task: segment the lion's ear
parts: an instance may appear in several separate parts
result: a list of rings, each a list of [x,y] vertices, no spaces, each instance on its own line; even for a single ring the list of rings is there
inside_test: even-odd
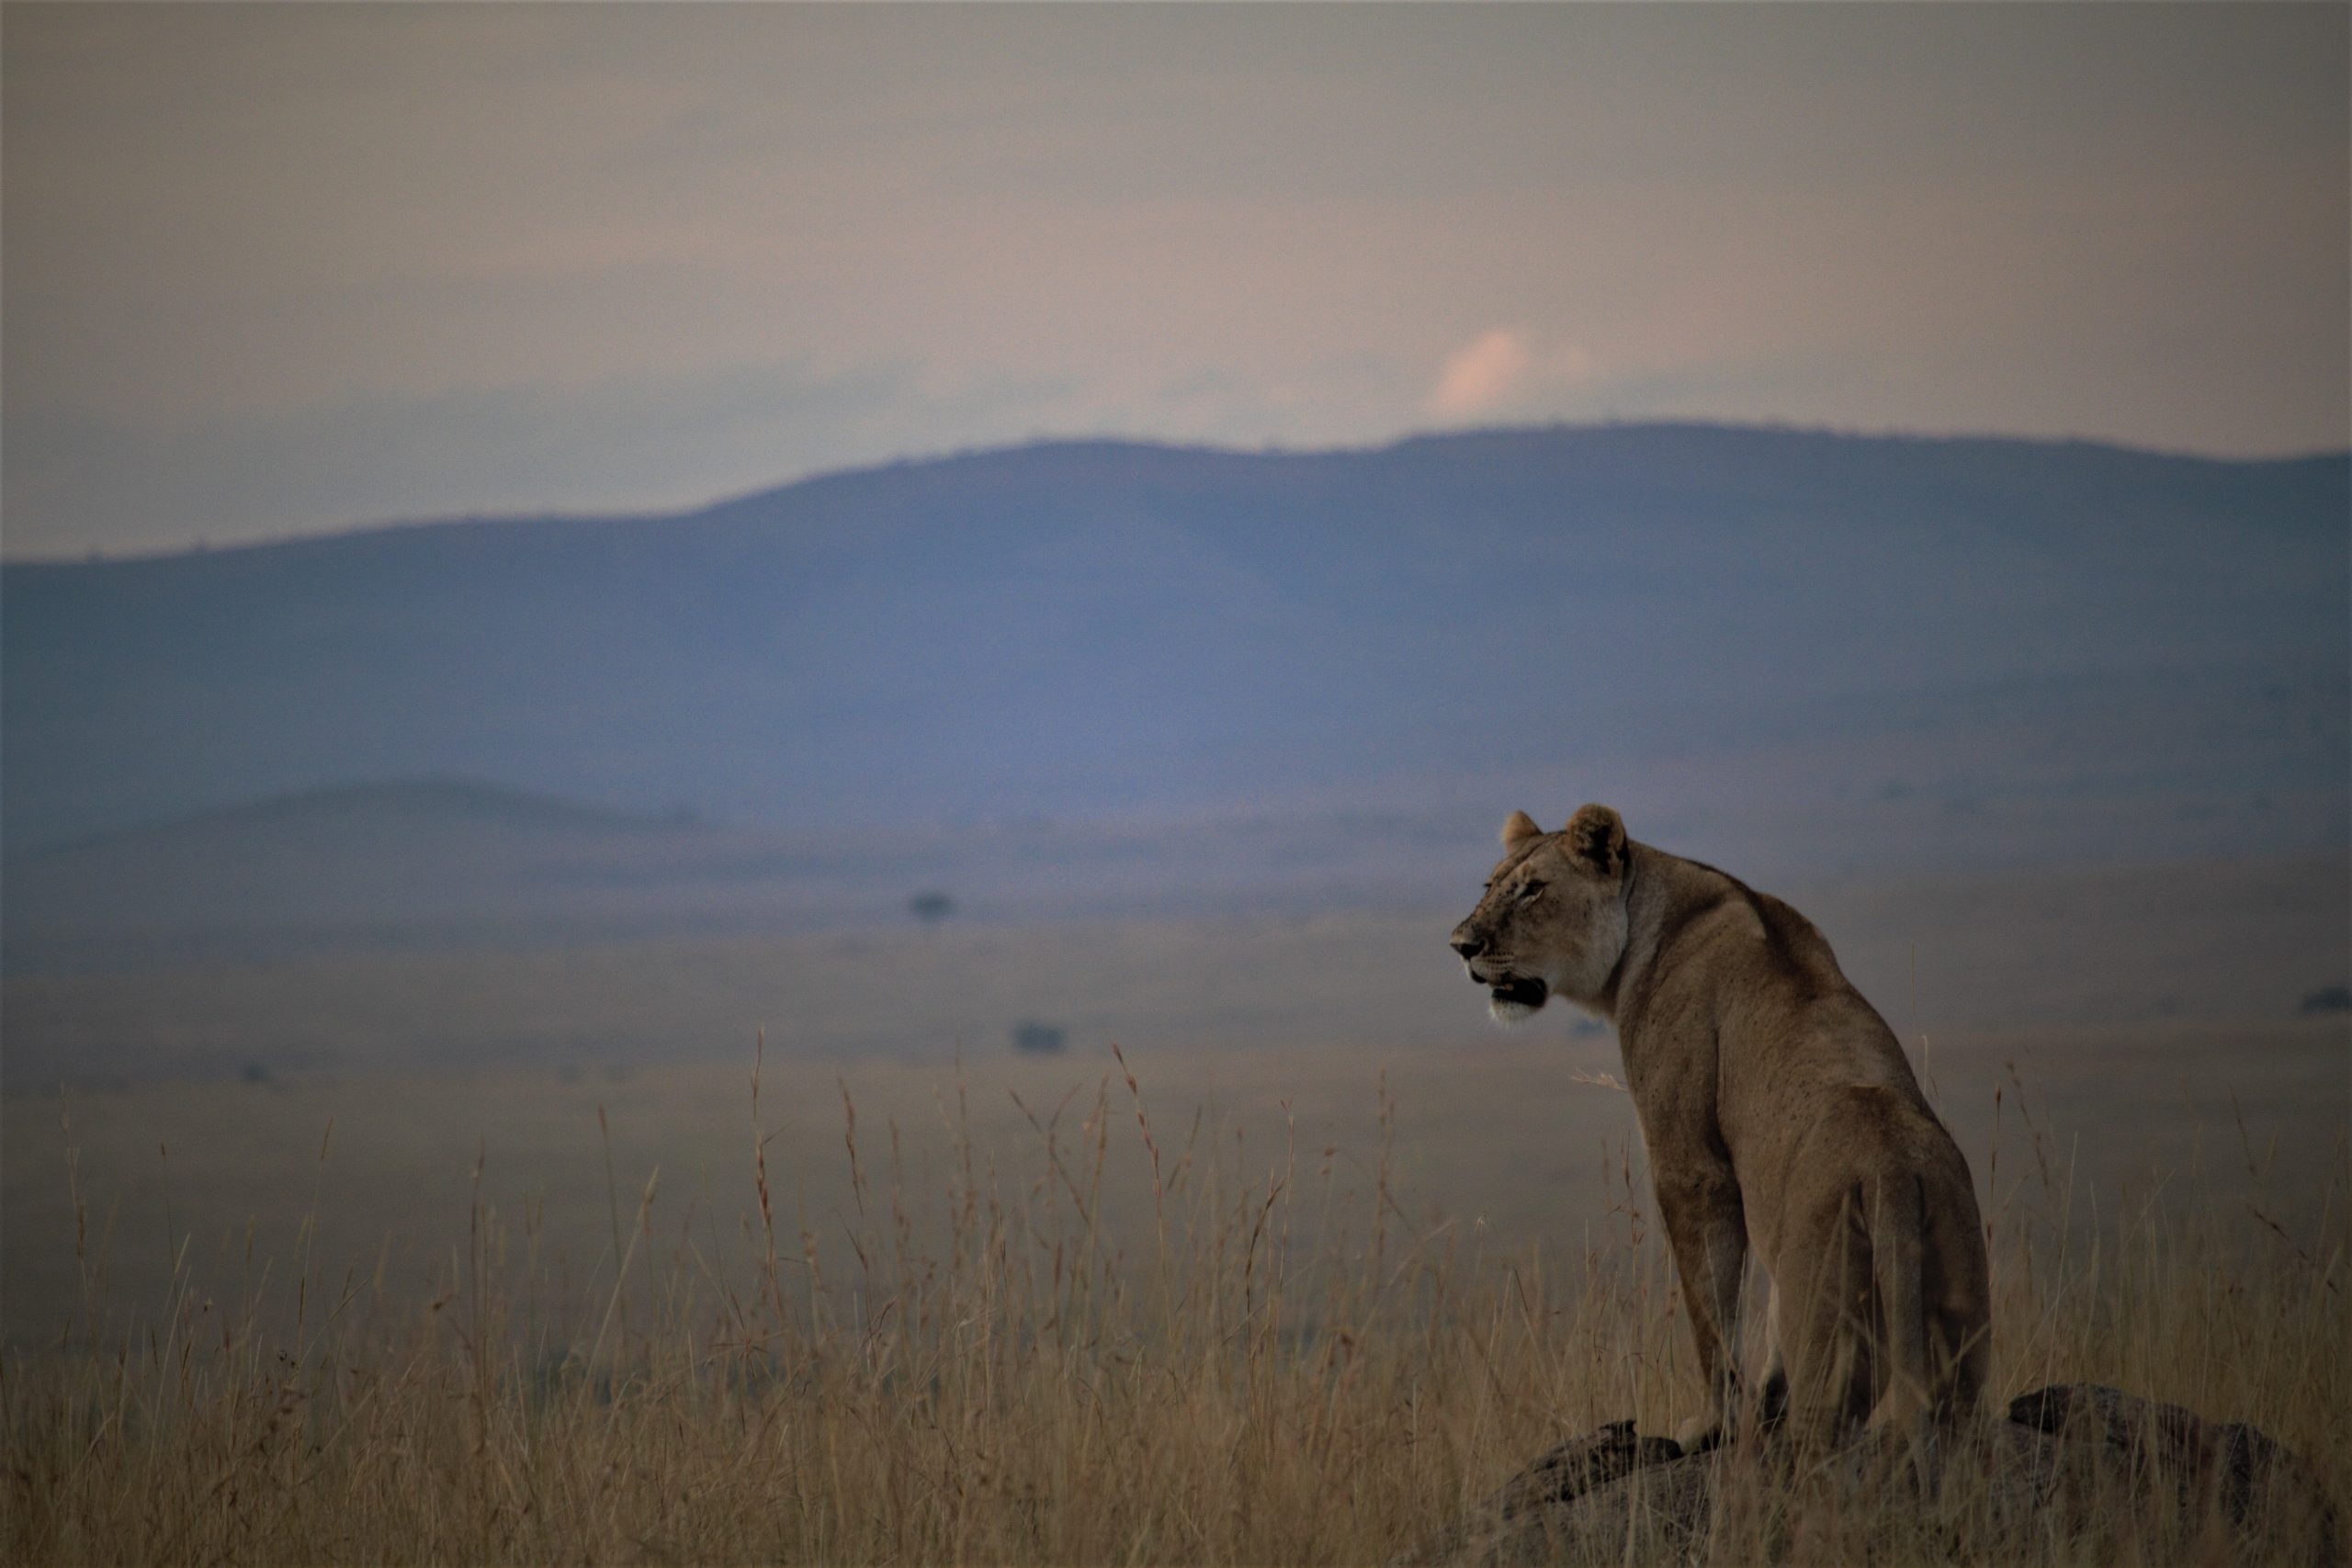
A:
[[[1627,840],[1620,814],[1605,806],[1589,804],[1577,808],[1564,830],[1571,857],[1603,875],[1613,876],[1623,872],[1628,861]]]
[[[1533,820],[1523,812],[1515,810],[1507,819],[1501,830],[1501,843],[1507,849],[1514,849],[1530,839],[1542,836],[1542,830]]]

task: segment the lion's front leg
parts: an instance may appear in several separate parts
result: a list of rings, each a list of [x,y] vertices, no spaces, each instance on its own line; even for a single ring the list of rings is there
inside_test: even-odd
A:
[[[1786,1413],[1788,1382],[1782,1340],[1781,1292],[1776,1280],[1770,1281],[1768,1301],[1768,1324],[1769,1357],[1762,1378],[1757,1384],[1756,1423],[1758,1428],[1768,1428],[1781,1423]]]
[[[1673,1179],[1658,1178],[1657,1194],[1689,1314],[1708,1402],[1705,1413],[1681,1424],[1675,1438],[1687,1451],[1713,1446],[1727,1434],[1737,1394],[1740,1296],[1748,1245],[1740,1192],[1727,1168]]]

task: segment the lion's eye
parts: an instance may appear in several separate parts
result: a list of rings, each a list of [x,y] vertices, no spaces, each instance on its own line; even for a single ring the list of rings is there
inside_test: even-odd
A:
[[[1517,895],[1519,901],[1523,902],[1531,901],[1541,894],[1547,885],[1543,881],[1531,880],[1521,885]]]

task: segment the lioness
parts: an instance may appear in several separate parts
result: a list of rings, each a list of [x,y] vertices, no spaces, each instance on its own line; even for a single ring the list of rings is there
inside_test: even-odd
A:
[[[1862,1420],[1874,1431],[1915,1432],[1927,1415],[1953,1421],[1973,1410],[1987,1373],[1988,1260],[1966,1159],[1925,1100],[1894,1032],[1841,973],[1825,938],[1796,910],[1717,870],[1629,840],[1615,810],[1587,804],[1555,834],[1515,811],[1502,829],[1503,853],[1476,908],[1449,939],[1501,1021],[1524,1019],[1557,994],[1613,1021],[1711,1401],[1676,1434],[1688,1450],[1721,1439],[1748,1413],[1810,1441],[1837,1442]],[[1770,1277],[1771,1359],[1752,1412],[1743,1410],[1736,1361],[1742,1273],[1752,1245]]]

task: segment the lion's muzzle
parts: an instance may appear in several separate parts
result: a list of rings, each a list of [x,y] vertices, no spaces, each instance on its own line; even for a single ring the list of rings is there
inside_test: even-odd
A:
[[[1489,989],[1492,1003],[1504,1010],[1524,1010],[1531,1012],[1542,1008],[1548,998],[1548,984],[1541,977],[1528,977],[1506,973],[1485,980]]]

